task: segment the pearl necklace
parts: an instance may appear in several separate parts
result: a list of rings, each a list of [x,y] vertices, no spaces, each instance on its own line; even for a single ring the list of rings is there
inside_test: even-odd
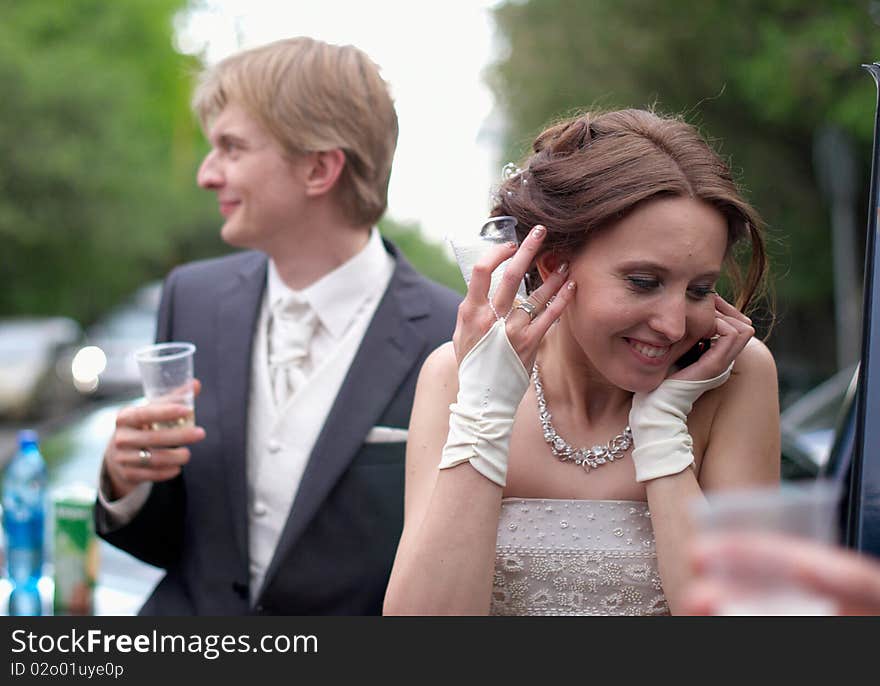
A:
[[[533,365],[532,375],[538,406],[539,416],[542,426],[544,439],[549,444],[552,454],[563,462],[573,462],[577,465],[582,466],[586,472],[599,467],[607,462],[612,462],[623,457],[626,452],[633,444],[631,428],[627,425],[622,432],[614,437],[605,445],[595,445],[591,448],[576,449],[566,442],[558,433],[551,423],[551,415],[547,405],[539,375],[537,362]]]

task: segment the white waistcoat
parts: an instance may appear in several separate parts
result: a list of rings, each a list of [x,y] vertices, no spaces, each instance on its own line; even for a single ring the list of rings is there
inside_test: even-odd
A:
[[[250,581],[251,603],[256,598],[286,522],[310,454],[385,289],[382,283],[381,288],[363,303],[351,325],[333,349],[319,364],[283,408],[276,408],[268,368],[267,330],[268,308],[263,305],[253,344],[248,423],[247,461]]]

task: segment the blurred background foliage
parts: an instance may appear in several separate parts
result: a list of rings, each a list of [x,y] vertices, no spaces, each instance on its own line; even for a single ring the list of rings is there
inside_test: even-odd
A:
[[[423,275],[462,293],[467,289],[457,264],[449,258],[443,246],[424,237],[417,222],[399,222],[387,216],[379,221],[379,228],[382,235],[390,239]]]
[[[0,268],[9,287],[0,292],[0,314],[65,314],[85,323],[197,246],[217,248],[220,242],[205,228],[216,223],[210,198],[196,190],[193,179],[201,138],[188,107],[190,73],[197,67],[193,60],[175,52],[171,42],[172,18],[184,3],[179,0],[128,0],[119,4],[92,0],[29,3],[0,0],[0,82],[5,96],[0,101],[0,199]]]
[[[0,270],[7,288],[0,290],[0,316],[55,314],[70,316],[85,325],[143,283],[162,276],[177,263],[228,251],[219,238],[220,219],[213,196],[197,188],[194,176],[207,144],[189,107],[193,79],[200,67],[198,60],[174,50],[174,16],[187,5],[186,0],[93,0],[24,2],[0,0],[0,223]],[[382,229],[423,272],[462,290],[461,276],[439,245],[423,241],[416,226],[385,220]]]
[[[767,221],[779,320],[768,342],[777,357],[783,387],[807,386],[835,371],[833,288],[829,205],[819,186],[814,165],[814,141],[819,130],[832,126],[853,140],[857,161],[855,211],[858,279],[861,284],[875,95],[872,79],[858,65],[880,59],[880,2],[864,0],[849,2],[786,0],[712,0],[696,3],[686,0],[531,0],[527,2],[507,1],[493,12],[506,49],[488,75],[508,128],[504,143],[506,159],[522,160],[535,136],[550,121],[589,108],[652,107],[664,113],[679,114],[699,128],[730,163],[743,190]]]

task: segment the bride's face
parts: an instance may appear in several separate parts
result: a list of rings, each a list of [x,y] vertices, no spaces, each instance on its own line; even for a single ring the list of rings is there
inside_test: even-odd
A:
[[[713,290],[720,274],[727,245],[727,224],[721,213],[704,202],[684,197],[670,197],[653,200],[640,206],[619,222],[598,233],[572,261],[570,276],[577,284],[576,294],[565,315],[568,327],[594,368],[612,384],[630,391],[649,391],[658,386],[668,374],[674,362],[701,339],[714,335],[715,321]]]

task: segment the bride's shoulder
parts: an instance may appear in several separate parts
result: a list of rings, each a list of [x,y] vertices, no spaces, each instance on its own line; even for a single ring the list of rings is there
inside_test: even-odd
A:
[[[413,417],[443,417],[444,423],[448,415],[449,405],[455,401],[458,391],[458,366],[452,341],[443,344],[433,351],[426,359],[419,373],[414,400]]]
[[[426,359],[420,372],[419,383],[440,384],[445,385],[454,380],[457,389],[458,363],[453,344],[450,340],[436,348]]]
[[[694,407],[711,408],[714,414],[721,408],[728,408],[735,405],[742,404],[757,407],[756,400],[763,397],[775,399],[778,395],[777,371],[772,353],[762,341],[752,338],[736,358],[730,378],[725,383],[701,397]]]
[[[729,380],[710,393],[719,405],[715,407],[726,407],[743,404],[753,407],[761,406],[758,400],[762,398],[775,401],[778,396],[778,381],[776,365],[772,353],[762,341],[752,338],[737,357]]]
[[[732,374],[747,380],[771,377],[776,380],[776,367],[774,358],[767,345],[757,338],[752,338],[736,358]]]

